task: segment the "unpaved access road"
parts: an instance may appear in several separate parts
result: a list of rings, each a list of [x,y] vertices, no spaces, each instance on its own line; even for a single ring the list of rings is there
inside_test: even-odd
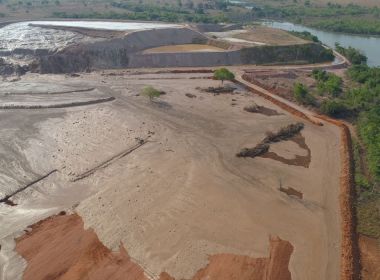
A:
[[[11,204],[0,203],[0,239],[1,246],[0,255],[2,279],[42,279],[48,275],[56,275],[58,279],[98,279],[93,275],[109,275],[110,269],[124,272],[121,276],[115,272],[113,279],[174,279],[229,279],[229,275],[235,275],[239,279],[252,279],[252,275],[272,275],[269,279],[338,279],[340,270],[340,249],[339,176],[340,172],[339,129],[327,123],[317,126],[291,115],[271,103],[240,88],[233,94],[214,95],[201,90],[210,86],[218,86],[219,82],[209,79],[210,74],[135,73],[131,71],[116,70],[83,74],[79,77],[27,74],[14,84],[15,88],[30,83],[45,83],[47,87],[59,85],[85,89],[94,88],[103,96],[114,97],[113,101],[83,106],[59,108],[0,110],[0,144],[2,173],[7,180],[7,190],[19,188],[52,170],[58,171],[10,198]],[[309,167],[288,164],[271,158],[239,158],[234,155],[245,147],[253,147],[265,137],[266,133],[299,121],[305,124],[301,136],[311,153]],[[280,157],[289,159],[304,155],[308,152],[294,141],[274,143],[270,151]],[[152,102],[138,93],[147,84],[167,93]],[[243,108],[253,102],[278,112],[270,116],[246,112]],[[45,220],[24,231],[28,226],[63,210],[68,214]],[[280,188],[291,188],[302,194],[301,198],[281,192]],[[223,275],[218,275],[214,266],[232,268]],[[137,274],[129,274],[119,268],[125,264]],[[129,149],[146,140],[144,144],[129,153]],[[62,228],[55,232],[57,220]],[[109,250],[120,252],[112,257]],[[52,246],[48,244],[65,244],[65,246]]]

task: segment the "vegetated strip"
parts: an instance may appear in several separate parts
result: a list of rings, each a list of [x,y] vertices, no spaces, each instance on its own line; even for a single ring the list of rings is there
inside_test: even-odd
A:
[[[313,124],[320,126],[323,126],[323,123],[314,120],[310,118],[304,113],[290,106],[289,105],[262,92],[257,90],[242,82],[237,80],[234,80],[235,83],[260,96],[268,100],[274,104],[285,110],[293,115],[294,115],[310,122]],[[243,75],[242,79],[243,78],[245,80]]]
[[[358,237],[356,231],[356,218],[354,212],[354,204],[355,196],[353,163],[352,142],[351,135],[347,125],[340,121],[332,119],[326,116],[316,115],[316,117],[340,127],[341,131],[341,145],[340,149],[341,157],[340,195],[339,195],[341,214],[342,241],[341,250],[341,280],[353,280],[360,279],[360,257],[358,245]]]
[[[296,124],[291,124],[285,127],[281,128],[278,132],[274,133],[269,132],[265,138],[257,145],[253,148],[243,148],[240,152],[235,155],[238,157],[249,157],[253,158],[257,156],[263,155],[264,153],[268,152],[271,143],[279,142],[281,141],[285,141],[291,138],[298,133],[304,128],[304,123],[294,123]]]
[[[85,178],[95,173],[97,170],[102,169],[106,167],[115,161],[129,154],[142,146],[147,143],[147,140],[146,139],[142,139],[139,143],[128,149],[112,157],[98,165],[79,175],[72,180],[73,182],[84,179]]]
[[[7,195],[1,199],[0,198],[0,203],[7,203],[11,197],[12,198],[15,195],[24,190],[41,181],[49,176],[54,173],[58,171],[59,170],[56,169],[52,170],[46,174],[40,177],[24,186],[18,189],[12,193],[8,195]]]
[[[44,105],[0,105],[0,109],[37,109],[58,108],[63,108],[80,106],[91,105],[106,102],[115,100],[115,97],[105,97],[107,98],[94,99],[96,100],[83,101],[67,103],[60,104]]]

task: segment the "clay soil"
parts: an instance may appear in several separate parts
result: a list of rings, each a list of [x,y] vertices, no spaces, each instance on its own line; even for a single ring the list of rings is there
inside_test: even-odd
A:
[[[0,269],[5,280],[58,278],[65,279],[125,279],[126,275],[136,275],[135,279],[146,277],[173,279],[253,279],[291,279],[338,279],[340,274],[340,251],[341,239],[339,201],[340,156],[339,151],[340,131],[332,124],[319,126],[290,114],[269,101],[238,86],[236,93],[215,95],[199,89],[219,86],[220,82],[209,79],[211,73],[171,73],[148,69],[143,72],[116,70],[80,74],[80,77],[28,74],[12,84],[13,90],[44,85],[51,92],[68,86],[78,89],[95,88],[103,95],[114,97],[113,101],[90,105],[64,108],[1,110],[0,126],[3,132],[0,139],[0,151],[9,151],[1,156],[3,194],[7,193],[36,180],[54,168],[58,171],[10,198],[15,206],[0,204],[0,214],[4,217],[1,229]],[[301,121],[306,122],[301,134],[311,154],[309,167],[286,164],[269,158],[242,159],[234,155],[244,147],[254,146],[264,138],[267,131],[277,131],[282,127]],[[273,145],[274,152],[286,158],[293,158],[297,155],[305,155],[306,151],[290,140]],[[243,108],[253,103],[277,111],[279,115],[250,114]],[[147,84],[167,93],[151,101],[138,93]],[[279,190],[280,186],[291,187],[303,194],[302,200],[291,197]],[[57,216],[42,220],[64,209],[72,210],[77,214]],[[18,255],[14,253],[12,242],[16,239]],[[130,152],[142,139],[147,142]],[[27,233],[22,231],[35,223]],[[192,94],[197,98],[189,98],[185,94]]]

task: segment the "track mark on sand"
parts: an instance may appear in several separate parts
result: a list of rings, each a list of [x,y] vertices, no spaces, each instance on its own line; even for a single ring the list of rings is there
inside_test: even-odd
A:
[[[96,166],[81,174],[77,176],[74,179],[70,180],[74,182],[83,179],[93,174],[97,171],[101,169],[105,168],[117,160],[120,159],[136,150],[137,149],[141,147],[148,142],[146,139],[141,139],[137,144],[112,157]]]
[[[55,169],[40,177],[24,186],[18,189],[12,193],[8,195],[7,195],[1,199],[0,198],[0,203],[5,203],[9,205],[13,203],[10,200],[13,196],[39,182],[46,178],[59,170]]]

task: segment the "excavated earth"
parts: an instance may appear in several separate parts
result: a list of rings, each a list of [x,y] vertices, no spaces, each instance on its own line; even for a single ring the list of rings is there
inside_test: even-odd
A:
[[[145,68],[144,72],[136,70],[111,70],[74,75],[26,74],[17,81],[11,82],[0,92],[0,103],[17,103],[20,96],[28,96],[23,102],[35,105],[16,108],[0,108],[0,134],[1,199],[8,198],[0,203],[0,275],[2,280],[33,279],[284,279],[340,279],[341,223],[339,207],[340,144],[340,129],[327,122],[319,126],[298,118],[262,98],[239,87],[232,93],[215,95],[205,92],[204,88],[220,86],[219,82],[212,80],[209,73],[173,73]],[[301,121],[306,125],[296,140],[276,143],[270,150],[276,157],[239,158],[234,155],[245,147],[255,147],[269,131],[274,132],[285,126]],[[147,84],[167,93],[152,101],[139,94]],[[279,114],[249,113],[243,108],[254,102]],[[73,101],[61,107],[33,108],[38,105],[63,103],[67,99]],[[108,97],[106,102],[75,104],[84,100],[96,100]],[[306,164],[299,164],[299,158],[305,158]]]

